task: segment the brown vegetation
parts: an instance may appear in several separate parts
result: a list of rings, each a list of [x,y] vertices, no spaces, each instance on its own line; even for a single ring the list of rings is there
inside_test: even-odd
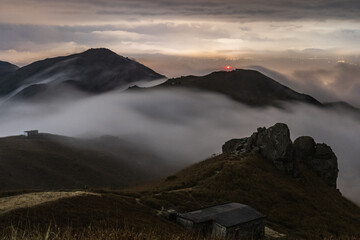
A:
[[[160,181],[149,185],[121,191],[94,191],[101,194],[74,197],[46,203],[30,208],[19,209],[0,215],[0,233],[4,239],[48,239],[77,239],[185,239],[194,240],[203,238],[192,235],[177,225],[158,215],[163,207],[174,207],[181,211],[185,211],[228,201],[234,201],[250,205],[267,216],[267,226],[281,233],[285,233],[288,239],[357,239],[360,235],[360,212],[359,207],[342,197],[338,191],[330,187],[305,166],[301,166],[303,177],[296,179],[280,172],[264,159],[257,155],[253,155],[243,158],[231,155],[222,154],[194,165],[172,176]]]
[[[259,156],[253,155],[244,158],[223,154],[192,166],[176,174],[176,178],[167,179],[152,185],[138,189],[142,194],[141,201],[149,206],[154,208],[165,207],[175,207],[181,210],[189,210],[222,202],[233,201],[250,205],[267,216],[268,225],[278,231],[297,238],[321,238],[329,236],[343,237],[350,236],[360,236],[360,208],[343,197],[339,191],[330,187],[305,166],[301,166],[303,177],[295,179],[278,171],[268,162]]]
[[[24,136],[16,136],[0,138],[0,191],[20,191],[37,189],[42,190],[82,190],[85,188],[110,188],[117,189],[131,186],[159,178],[167,171],[172,168],[161,162],[157,157],[142,149],[135,148],[130,144],[122,140],[115,137],[104,137],[97,139],[88,140],[48,134],[40,134],[33,138],[28,138]],[[150,169],[151,164],[157,164],[162,167]],[[132,160],[137,158],[137,162]]]

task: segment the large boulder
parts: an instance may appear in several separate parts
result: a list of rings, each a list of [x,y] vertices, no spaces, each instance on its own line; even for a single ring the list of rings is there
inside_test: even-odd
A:
[[[306,162],[312,158],[314,156],[316,148],[316,144],[313,138],[309,136],[303,136],[298,138],[294,141],[293,148],[293,155],[295,160],[299,162]]]
[[[256,148],[259,153],[274,164],[276,168],[284,172],[294,174],[296,171],[296,167],[292,159],[292,142],[290,138],[290,133],[289,129],[287,125],[283,123],[276,123],[275,125],[267,129],[265,128],[258,128],[258,131],[250,137],[248,145],[252,148]]]
[[[316,144],[313,138],[308,136],[303,136],[298,138],[294,141],[293,148],[293,155],[295,160],[306,165],[321,178],[329,185],[336,188],[336,183],[338,172],[337,157],[329,146],[323,143],[321,144]]]
[[[338,169],[337,158],[336,156],[330,147],[324,143],[320,144],[318,144],[320,143],[316,144],[316,148],[314,156],[310,160],[306,162],[306,165],[310,168],[329,185],[335,188],[336,188],[336,182],[338,175]]]
[[[240,139],[232,139],[226,142],[222,147],[222,152],[225,153],[245,153],[247,150],[248,138],[242,138]]]
[[[275,125],[267,129],[263,128],[257,133],[257,137],[256,144],[260,149],[260,153],[267,158],[271,160],[286,159],[290,159],[292,154],[292,142],[290,138],[290,133],[289,129],[287,125],[282,123],[276,123]]]

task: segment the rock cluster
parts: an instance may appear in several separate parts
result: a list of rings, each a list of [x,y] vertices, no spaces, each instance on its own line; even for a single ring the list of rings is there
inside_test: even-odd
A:
[[[249,143],[249,138],[245,137],[246,138],[236,139],[232,139],[226,142],[222,147],[222,151],[225,153],[233,153],[237,155],[245,156],[249,152],[248,141]]]
[[[299,137],[292,143],[288,126],[283,123],[277,123],[268,129],[264,128],[258,128],[256,132],[249,137],[238,139],[233,139],[226,142],[222,147],[223,152],[244,156],[252,152],[255,152],[260,154],[272,163],[276,168],[285,173],[298,177],[300,174],[298,166],[301,163],[305,164],[330,186],[336,188],[336,183],[338,172],[337,157],[329,146],[323,143],[322,144],[316,143],[312,137],[306,136]]]

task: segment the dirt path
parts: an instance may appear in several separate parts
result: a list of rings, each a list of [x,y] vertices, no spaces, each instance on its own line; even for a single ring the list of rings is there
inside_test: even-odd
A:
[[[286,235],[278,232],[268,227],[265,227],[265,236],[268,238],[282,238],[286,237]]]
[[[89,192],[77,191],[75,192],[41,192],[22,194],[8,197],[0,198],[0,214],[2,214],[16,209],[32,207],[44,203],[54,201],[64,198],[69,198],[78,196],[89,195],[101,195]]]

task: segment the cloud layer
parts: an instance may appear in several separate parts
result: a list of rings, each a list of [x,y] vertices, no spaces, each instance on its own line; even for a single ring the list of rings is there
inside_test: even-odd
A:
[[[0,136],[20,134],[22,130],[39,129],[40,131],[73,136],[95,136],[107,134],[116,135],[129,141],[139,147],[151,149],[154,153],[171,162],[177,162],[184,166],[188,164],[200,161],[214,153],[220,153],[222,144],[229,139],[248,136],[259,127],[264,126],[268,127],[277,122],[283,122],[289,124],[293,141],[297,136],[308,135],[313,136],[317,142],[324,142],[330,145],[339,158],[339,172],[338,186],[345,195],[360,204],[360,188],[358,184],[360,180],[360,164],[357,158],[360,154],[358,146],[360,131],[360,121],[347,116],[341,115],[304,105],[292,106],[291,111],[282,111],[278,109],[270,108],[259,110],[243,106],[222,96],[208,93],[177,91],[149,91],[138,93],[113,93],[69,103],[61,102],[42,104],[19,104],[2,110],[0,118]]]
[[[360,66],[356,64],[341,63],[337,63],[324,67],[315,67],[299,69],[293,69],[291,73],[284,74],[258,66],[252,66],[251,68],[258,70],[271,77],[272,77],[281,83],[295,90],[314,96],[323,102],[342,101],[346,101],[352,104],[356,107],[360,108]]]
[[[73,19],[81,19],[88,14],[95,14],[99,16],[104,15],[99,19],[105,21],[107,16],[125,16],[130,18],[136,16],[154,17],[155,16],[165,16],[210,17],[208,16],[242,20],[257,19],[270,20],[318,19],[322,20],[331,19],[359,19],[360,3],[355,0],[306,0],[302,1],[292,0],[273,0],[270,5],[267,0],[230,0],[226,1],[212,0],[170,0],[172,1],[158,0],[149,1],[145,0],[92,0],[88,1],[80,0],[49,1],[43,0],[2,0],[4,6],[13,7],[17,7],[20,12],[39,7],[38,12],[45,10],[50,14],[60,15],[69,15],[74,16]],[[41,18],[41,16],[36,17]]]

